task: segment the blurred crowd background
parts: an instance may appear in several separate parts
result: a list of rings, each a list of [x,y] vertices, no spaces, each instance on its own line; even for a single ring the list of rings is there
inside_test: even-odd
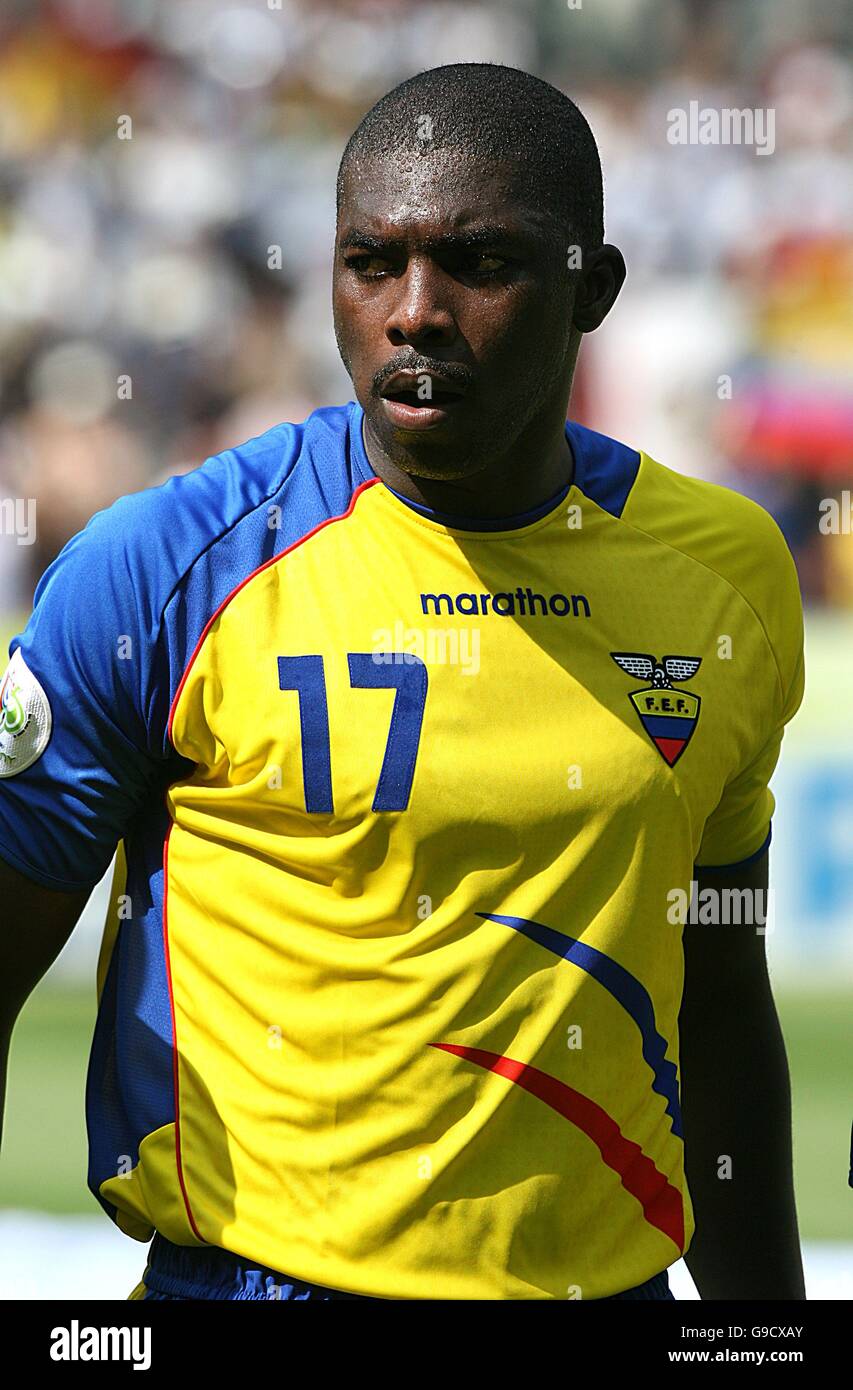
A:
[[[853,607],[851,539],[819,532],[820,502],[853,486],[853,237],[851,7],[839,0],[407,0],[3,0],[0,35],[0,495],[36,498],[38,526],[34,545],[0,534],[0,622],[28,607],[35,581],[62,544],[102,506],[287,419],[301,420],[316,406],[352,398],[332,332],[329,286],[336,164],[350,130],[379,95],[416,70],[459,59],[501,61],[533,70],[575,97],[599,138],[605,172],[607,235],[626,252],[630,281],[606,328],[586,341],[572,411],[580,420],[648,451],[673,467],[719,480],[754,495],[775,514],[795,551],[809,604]],[[776,148],[668,143],[667,111],[698,107],[774,108]]]

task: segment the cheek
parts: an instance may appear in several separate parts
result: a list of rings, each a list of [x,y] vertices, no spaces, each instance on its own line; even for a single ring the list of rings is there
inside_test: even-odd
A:
[[[477,357],[497,371],[505,371],[519,379],[541,374],[542,366],[562,354],[570,331],[571,317],[565,315],[563,308],[552,300],[537,295],[521,304],[516,296],[499,304],[485,304],[471,317],[466,335]]]
[[[334,281],[332,291],[332,304],[333,318],[336,331],[339,337],[349,337],[352,330],[353,307],[351,302],[351,298],[339,282]]]
[[[332,301],[334,327],[338,345],[349,366],[353,366],[362,375],[372,374],[378,364],[372,360],[376,357],[375,343],[379,331],[373,317],[358,300],[344,292],[335,291]]]

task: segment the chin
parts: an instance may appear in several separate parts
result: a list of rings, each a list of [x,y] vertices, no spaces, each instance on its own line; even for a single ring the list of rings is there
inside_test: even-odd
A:
[[[424,448],[421,442],[410,448],[393,440],[388,448],[389,457],[399,469],[412,477],[440,481],[453,481],[466,479],[479,473],[486,465],[486,460],[456,451],[436,443],[431,449]]]
[[[399,469],[412,477],[443,481],[461,480],[479,473],[487,465],[490,455],[480,446],[474,450],[468,439],[455,439],[445,431],[410,432],[387,429],[387,423],[383,421],[384,428],[375,430],[375,435],[389,460]]]

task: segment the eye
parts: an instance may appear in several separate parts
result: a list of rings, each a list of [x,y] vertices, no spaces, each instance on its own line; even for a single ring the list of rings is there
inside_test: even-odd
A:
[[[505,270],[509,263],[506,258],[496,253],[477,250],[473,250],[461,258],[459,269],[464,273],[472,276],[480,280],[486,280],[495,278]]]
[[[374,278],[391,270],[391,265],[388,259],[379,255],[366,252],[347,257],[345,261],[347,268],[366,278]]]

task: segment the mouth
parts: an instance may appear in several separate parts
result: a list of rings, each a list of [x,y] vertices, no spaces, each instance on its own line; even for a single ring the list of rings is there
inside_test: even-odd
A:
[[[431,429],[444,423],[465,398],[466,390],[464,386],[427,372],[400,372],[391,377],[380,390],[383,411],[390,422],[400,429],[413,430]]]

